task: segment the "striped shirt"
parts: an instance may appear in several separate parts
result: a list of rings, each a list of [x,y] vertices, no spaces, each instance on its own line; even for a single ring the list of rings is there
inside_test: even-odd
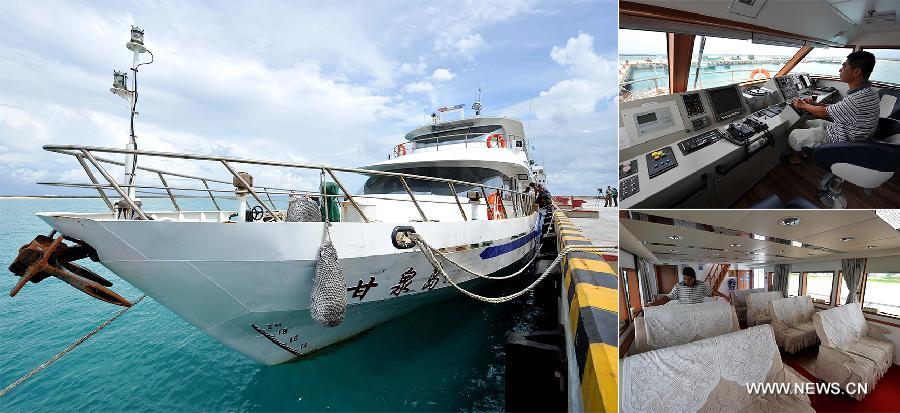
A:
[[[694,304],[703,302],[703,298],[711,296],[712,292],[711,288],[705,283],[697,280],[692,288],[683,282],[680,282],[674,286],[671,292],[666,296],[671,300],[677,300],[683,304]]]
[[[825,108],[832,121],[826,124],[824,130],[827,142],[838,142],[859,139],[867,139],[872,136],[878,124],[880,99],[877,92],[870,84],[866,83],[858,88],[848,91],[847,95],[840,101]]]

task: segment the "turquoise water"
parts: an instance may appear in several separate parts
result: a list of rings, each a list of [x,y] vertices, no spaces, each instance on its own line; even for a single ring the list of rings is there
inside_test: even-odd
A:
[[[697,88],[706,88],[726,85],[746,81],[753,70],[758,67],[766,69],[774,76],[783,65],[777,64],[732,65],[729,69],[722,66],[713,69],[704,67],[700,71],[700,83],[697,84]],[[876,63],[875,69],[870,77],[872,80],[900,84],[900,61],[882,60]],[[635,80],[658,78],[657,82],[659,87],[668,89],[668,71],[664,66],[655,68],[635,68],[630,79]],[[807,62],[802,62],[794,68],[792,72],[802,72],[814,74],[828,75],[837,77],[840,64]],[[652,80],[631,83],[631,91],[652,90],[655,86]],[[690,72],[688,85],[689,89],[694,89],[696,66],[692,65]],[[627,56],[629,60],[639,60],[646,57],[655,58],[662,58],[658,56],[636,56]]]
[[[430,410],[451,411],[468,410],[493,411],[504,409],[504,343],[509,332],[531,330],[540,314],[529,296],[503,305],[484,304],[459,296],[423,308],[321,352],[305,361],[270,367],[259,365],[213,340],[148,297],[94,337],[0,399],[0,411],[311,411],[384,410],[401,411]],[[0,328],[0,388],[5,387],[100,324],[121,308],[91,298],[52,277],[38,284],[28,283],[14,299],[6,294],[19,279],[5,269],[17,253],[18,247],[30,241],[36,234],[49,232],[49,227],[33,215],[38,211],[100,212],[106,207],[99,199],[0,199],[0,312],[3,318]],[[134,301],[141,293],[98,264],[87,261],[86,266],[114,282],[113,290]],[[192,200],[184,209],[211,208],[203,199]],[[170,209],[165,200],[144,200],[147,210],[157,205]]]

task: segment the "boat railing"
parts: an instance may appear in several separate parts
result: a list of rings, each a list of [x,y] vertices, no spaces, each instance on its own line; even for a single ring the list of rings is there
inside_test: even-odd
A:
[[[489,212],[493,213],[493,206],[488,203],[489,193],[497,194],[501,202],[507,200],[512,202],[512,216],[528,216],[534,212],[535,204],[534,194],[494,186],[451,179],[375,170],[276,161],[258,160],[221,156],[70,145],[44,145],[44,150],[76,157],[91,183],[40,182],[45,185],[95,189],[112,212],[116,212],[117,206],[111,201],[107,191],[113,190],[140,220],[149,220],[153,219],[129,196],[129,192],[168,196],[176,211],[182,211],[177,198],[188,198],[182,192],[205,193],[218,211],[223,211],[216,199],[232,198],[239,193],[251,196],[273,221],[284,221],[284,216],[280,214],[272,196],[300,194],[315,196],[321,199],[344,198],[366,223],[372,222],[357,202],[358,199],[371,199],[412,202],[424,223],[430,221],[421,207],[421,203],[456,204],[464,222],[473,218],[467,216],[455,187],[459,185],[479,191]],[[125,166],[125,162],[113,160],[95,155],[100,153],[130,155],[145,157],[206,161],[220,164],[232,177],[233,181],[169,171],[138,165],[136,169],[158,178],[161,185],[143,185],[118,183],[103,165]],[[316,191],[270,186],[254,185],[246,180],[244,175],[235,169],[235,165],[249,165],[296,169],[319,172],[323,180],[329,177],[341,191],[337,194],[325,193],[323,187]],[[385,196],[388,194],[351,194],[336,173],[348,173],[366,176],[387,176],[397,178],[402,185],[409,199]],[[451,202],[437,199],[417,199],[409,185],[409,180],[416,180],[445,183],[455,199]],[[186,180],[198,186],[185,186],[169,185],[167,177],[171,180]],[[101,183],[94,171],[107,182]],[[147,190],[161,190],[165,192],[151,192]],[[216,184],[229,187],[215,187]],[[265,195],[268,204],[262,199]]]
[[[509,133],[503,132],[495,133],[462,133],[452,134],[430,137],[420,137],[394,146],[393,151],[389,156],[389,159],[397,158],[406,154],[410,151],[433,148],[434,151],[439,151],[442,145],[446,147],[452,145],[457,150],[461,144],[463,148],[518,148],[524,151],[527,147],[524,137]],[[491,136],[500,134],[503,140],[501,144],[493,140],[489,146],[486,136]]]
[[[649,78],[635,79],[621,82],[619,91],[620,101],[624,102],[665,95],[669,94],[669,89],[666,87],[660,87],[660,82],[668,83],[668,76],[658,76]],[[700,71],[700,76],[692,90],[698,90],[710,87],[720,86],[742,82],[746,82],[752,79],[736,77],[735,74],[740,73],[752,74],[756,69],[731,69],[733,70]],[[704,75],[720,75],[729,73],[730,77],[718,79],[706,79],[704,82]],[[635,87],[636,84],[648,83],[653,82],[653,89],[647,89],[647,87]],[[689,83],[693,85],[693,78]],[[692,65],[692,69],[697,68]]]

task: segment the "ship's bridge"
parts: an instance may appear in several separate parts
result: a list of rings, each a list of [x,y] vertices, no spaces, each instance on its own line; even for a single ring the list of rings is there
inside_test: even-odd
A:
[[[422,126],[406,134],[406,142],[396,145],[388,159],[392,159],[417,153],[429,152],[483,149],[504,150],[517,154],[527,152],[527,148],[522,123],[517,120],[501,117],[477,117],[435,123]]]

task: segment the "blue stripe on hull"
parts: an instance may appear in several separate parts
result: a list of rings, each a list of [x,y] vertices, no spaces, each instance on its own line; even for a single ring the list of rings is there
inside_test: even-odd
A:
[[[533,231],[521,237],[506,244],[499,245],[486,248],[480,254],[481,259],[490,259],[513,251],[526,245],[535,238],[540,236],[543,217],[543,213],[540,213],[536,221],[536,225]]]

